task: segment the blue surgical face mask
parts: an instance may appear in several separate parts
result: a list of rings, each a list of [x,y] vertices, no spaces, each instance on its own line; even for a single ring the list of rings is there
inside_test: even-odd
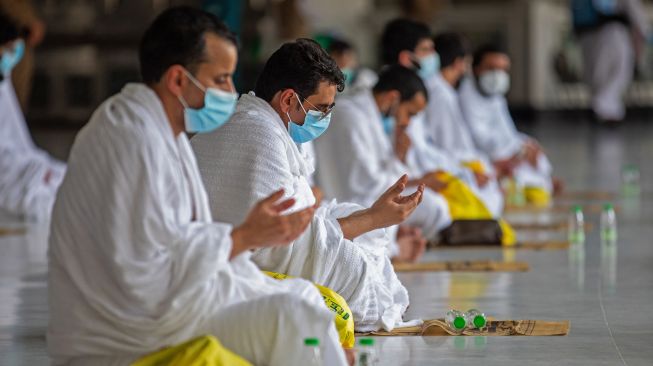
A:
[[[295,93],[297,99],[306,116],[303,124],[300,125],[292,121],[288,112],[286,113],[289,121],[288,126],[288,130],[291,137],[295,143],[300,144],[314,140],[325,132],[330,123],[331,113],[324,115],[323,112],[312,110],[306,111],[301,102],[297,94]]]
[[[387,115],[382,117],[382,123],[384,131],[388,136],[392,136],[396,122],[395,117],[391,115]]]
[[[4,51],[0,57],[0,72],[4,75],[8,75],[12,70],[20,61],[24,55],[25,48],[25,44],[23,40],[19,38],[14,44],[13,50],[8,50]]]
[[[396,114],[397,105],[393,104],[388,111],[383,113],[382,116],[382,120],[381,120],[384,131],[388,136],[392,136],[396,123],[395,112]]]
[[[422,79],[427,79],[439,72],[440,68],[440,58],[438,53],[434,52],[427,56],[421,57],[423,58],[418,58],[418,61],[420,68],[417,72]]]
[[[206,133],[215,130],[225,124],[234,112],[238,96],[236,92],[228,92],[215,88],[206,88],[186,70],[186,74],[195,86],[205,93],[204,102],[204,107],[197,109],[190,108],[182,96],[178,97],[185,110],[184,114],[186,131],[190,133]]]

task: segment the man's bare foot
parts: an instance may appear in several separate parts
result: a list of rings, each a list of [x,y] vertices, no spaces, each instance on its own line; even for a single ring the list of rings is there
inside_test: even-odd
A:
[[[349,365],[352,366],[354,366],[356,361],[356,353],[355,349],[351,348],[343,348],[344,351]]]
[[[399,248],[399,254],[393,258],[393,262],[405,262],[412,263],[417,261],[425,252],[427,241],[422,234],[421,230],[418,228],[403,225],[399,227],[397,235],[397,241]]]

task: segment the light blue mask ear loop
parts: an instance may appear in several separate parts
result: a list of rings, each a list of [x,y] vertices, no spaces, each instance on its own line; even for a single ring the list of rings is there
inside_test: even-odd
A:
[[[229,117],[233,112],[237,98],[236,91],[228,92],[218,89],[206,88],[185,69],[184,72],[198,89],[204,92],[204,107],[197,109],[190,108],[181,94],[178,98],[184,108],[186,128],[187,132],[196,133],[203,133],[212,131],[220,127],[227,122]],[[216,102],[216,93],[221,93],[230,94],[229,101],[223,100]],[[231,112],[228,112],[224,109],[227,105],[223,103],[229,103]],[[209,93],[214,90],[213,94]]]
[[[185,69],[183,70],[186,76],[188,76],[192,83],[204,93],[207,93],[207,89],[188,71]],[[190,108],[185,99],[181,94],[178,99],[179,99],[181,103],[184,108]],[[236,93],[235,88],[234,90],[233,84],[230,92],[232,93]]]

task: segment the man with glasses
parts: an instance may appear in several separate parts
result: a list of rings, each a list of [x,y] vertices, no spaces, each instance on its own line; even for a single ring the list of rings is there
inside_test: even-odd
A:
[[[208,192],[212,212],[217,220],[238,223],[247,213],[247,206],[282,187],[287,197],[296,201],[290,212],[313,206],[316,202],[308,180],[315,168],[302,145],[320,136],[328,127],[336,95],[344,86],[344,77],[334,61],[316,42],[304,38],[285,44],[269,58],[257,82],[255,91],[241,97],[233,117],[221,130],[194,137],[191,142],[197,157],[198,165]],[[397,279],[387,254],[389,239],[384,228],[400,223],[409,216],[421,201],[423,185],[411,196],[400,196],[408,181],[404,175],[367,209],[357,205],[332,202],[320,206],[308,228],[289,247],[257,250],[252,258],[262,269],[304,278],[331,288],[343,296],[351,308],[357,331],[369,331],[381,328],[391,329],[402,321],[402,316],[409,304],[407,291]]]

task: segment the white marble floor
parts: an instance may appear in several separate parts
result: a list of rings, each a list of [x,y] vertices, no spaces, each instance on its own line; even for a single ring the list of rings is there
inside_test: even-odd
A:
[[[653,173],[649,160],[653,155],[653,125],[637,120],[617,130],[600,129],[583,122],[547,119],[530,129],[546,147],[560,177],[564,178],[570,190],[591,189],[618,191],[620,187],[619,173],[623,164],[634,163],[641,167],[643,194],[638,198],[619,198],[614,201],[619,205],[619,242],[616,252],[601,251],[598,233],[598,216],[595,212],[587,216],[594,226],[582,251],[546,251],[454,250],[429,252],[424,260],[447,259],[486,259],[527,261],[532,269],[525,273],[412,273],[399,275],[409,290],[412,301],[408,316],[427,318],[441,317],[449,307],[465,309],[473,306],[498,319],[572,320],[570,335],[565,337],[414,337],[378,339],[382,365],[620,365],[649,365],[653,363],[653,269]],[[24,235],[0,236],[0,365],[43,365],[48,363],[44,336],[48,318],[46,295],[46,232],[43,227],[31,226]],[[36,131],[36,141],[63,157],[67,152],[71,138],[63,132]],[[3,220],[1,228],[22,225]]]

